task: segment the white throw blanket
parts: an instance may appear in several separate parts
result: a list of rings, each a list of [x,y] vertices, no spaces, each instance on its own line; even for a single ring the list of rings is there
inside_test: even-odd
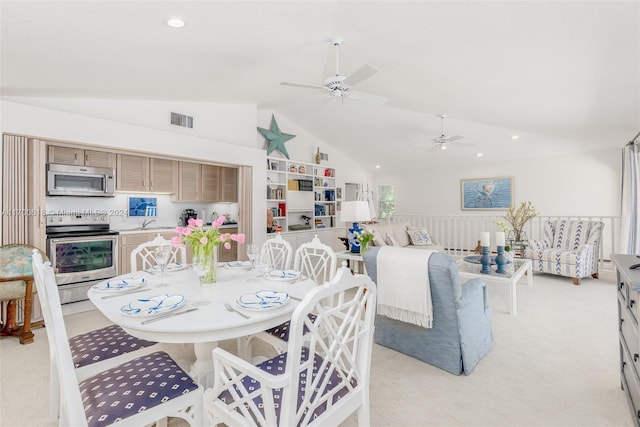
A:
[[[380,249],[376,257],[377,269],[377,290],[378,294],[377,309],[378,314],[394,319],[428,328],[432,327],[433,314],[428,269],[429,258],[434,251],[430,250],[417,250],[398,247],[385,246]]]

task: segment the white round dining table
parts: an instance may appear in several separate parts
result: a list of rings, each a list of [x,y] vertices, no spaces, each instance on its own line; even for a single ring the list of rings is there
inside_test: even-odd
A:
[[[118,292],[90,289],[88,295],[92,303],[110,320],[135,337],[162,343],[193,343],[196,360],[189,373],[198,382],[206,387],[212,385],[213,364],[211,351],[216,347],[218,341],[243,337],[260,332],[290,320],[293,311],[309,290],[313,289],[315,283],[307,278],[290,281],[269,280],[254,270],[226,268],[222,266],[217,269],[217,282],[201,285],[196,273],[188,267],[178,271],[165,272],[164,282],[166,286],[161,285],[161,273],[150,270],[127,274],[101,282],[96,287],[104,287],[104,283],[128,277],[145,278],[144,285],[134,290]],[[133,301],[159,295],[180,295],[185,297],[185,303],[173,311],[176,315],[147,323],[142,323],[155,316],[126,315],[121,309]],[[290,297],[288,303],[274,309],[262,310],[246,310],[236,302],[242,296],[264,290],[287,292]],[[227,310],[225,303],[229,304],[234,311]],[[181,313],[192,308],[198,309],[185,313]],[[201,305],[204,300],[209,303]]]

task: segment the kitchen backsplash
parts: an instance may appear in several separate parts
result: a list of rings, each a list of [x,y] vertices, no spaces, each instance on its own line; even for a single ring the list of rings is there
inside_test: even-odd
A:
[[[153,226],[178,226],[182,210],[189,208],[194,209],[200,218],[204,215],[205,222],[211,223],[214,211],[217,215],[228,215],[228,220],[238,221],[238,203],[205,203],[171,202],[171,195],[163,194],[135,193],[117,193],[114,198],[90,197],[46,197],[46,213],[95,212],[107,212],[110,216],[111,228],[116,229],[134,228],[140,226],[145,219],[155,219]],[[152,218],[148,217],[128,217],[129,197],[141,197],[148,198],[152,197],[157,199],[157,216]]]

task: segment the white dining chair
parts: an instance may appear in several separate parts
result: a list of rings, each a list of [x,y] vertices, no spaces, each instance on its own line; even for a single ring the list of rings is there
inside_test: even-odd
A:
[[[259,262],[263,264],[268,264],[271,269],[282,270],[286,270],[290,268],[293,250],[290,243],[284,239],[282,237],[280,233],[276,233],[275,237],[267,240],[261,247],[259,259]]]
[[[159,344],[155,342],[137,338],[127,333],[119,325],[110,325],[102,328],[77,335],[68,340],[76,376],[80,381],[100,372],[118,365],[124,362],[159,350]],[[50,370],[51,374],[50,389],[50,417],[54,420],[59,418],[59,409],[60,387],[55,366],[55,356],[50,347]],[[50,301],[45,293],[38,288],[38,295],[46,327],[51,316],[51,307],[55,305],[60,306],[59,293],[54,295],[56,301]],[[32,257],[32,268],[34,276],[34,283],[40,281],[41,286],[44,279],[44,262],[41,253],[35,250]],[[55,283],[55,275],[51,280]]]
[[[174,247],[169,240],[164,239],[159,233],[153,240],[142,243],[133,250],[130,255],[130,262],[131,272],[135,272],[139,270],[145,270],[155,266],[157,263],[154,252],[157,246],[168,245],[171,247],[171,252],[166,265],[174,263],[181,264],[187,264],[186,248],[184,246]]]
[[[293,269],[310,278],[318,285],[332,280],[336,272],[337,264],[337,259],[335,251],[329,246],[322,243],[316,234],[310,243],[304,243],[295,251]]]
[[[50,263],[43,263],[39,254],[34,254],[33,261],[34,278],[39,296],[49,303],[48,309],[43,310],[51,357],[54,363],[52,371],[60,385],[60,426],[104,426],[116,423],[120,426],[138,426],[152,424],[158,421],[166,421],[167,416],[180,418],[192,426],[201,426],[201,407],[202,389],[177,364],[167,353],[160,351],[142,356],[111,368],[83,380],[79,381],[72,357],[63,317],[54,273]]]
[[[315,236],[312,241],[301,245],[295,252],[293,269],[308,277],[318,285],[331,281],[336,273],[337,259],[335,251],[329,246],[324,244]],[[239,351],[248,361],[251,356],[251,347],[253,339],[259,339],[269,344],[279,353],[285,352],[287,347],[287,342],[289,338],[290,322],[288,321],[277,326],[251,336],[240,339],[238,345],[242,347]]]
[[[353,275],[345,266],[338,270],[333,281],[311,290],[296,308],[291,319],[291,331],[286,353],[281,354],[256,366],[220,348],[213,349],[214,369],[214,386],[204,392],[204,403],[209,425],[224,423],[230,426],[266,425],[273,426],[313,426],[338,425],[356,411],[359,425],[370,426],[369,405],[369,382],[376,299],[376,286],[367,275]],[[327,299],[334,299],[334,305],[324,304]],[[318,314],[312,320],[309,313]]]

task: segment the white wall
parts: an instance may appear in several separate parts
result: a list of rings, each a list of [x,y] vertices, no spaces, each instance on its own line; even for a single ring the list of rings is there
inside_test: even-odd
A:
[[[396,214],[494,214],[490,211],[461,211],[460,180],[467,179],[503,176],[514,176],[514,197],[516,206],[523,201],[530,200],[541,214],[547,216],[618,216],[620,211],[620,174],[621,156],[619,148],[600,151],[575,154],[569,156],[537,158],[509,163],[486,163],[481,165],[465,166],[455,169],[448,168],[432,169],[393,176],[380,174],[375,177],[376,184],[395,184]],[[493,212],[499,214],[503,211]]]

